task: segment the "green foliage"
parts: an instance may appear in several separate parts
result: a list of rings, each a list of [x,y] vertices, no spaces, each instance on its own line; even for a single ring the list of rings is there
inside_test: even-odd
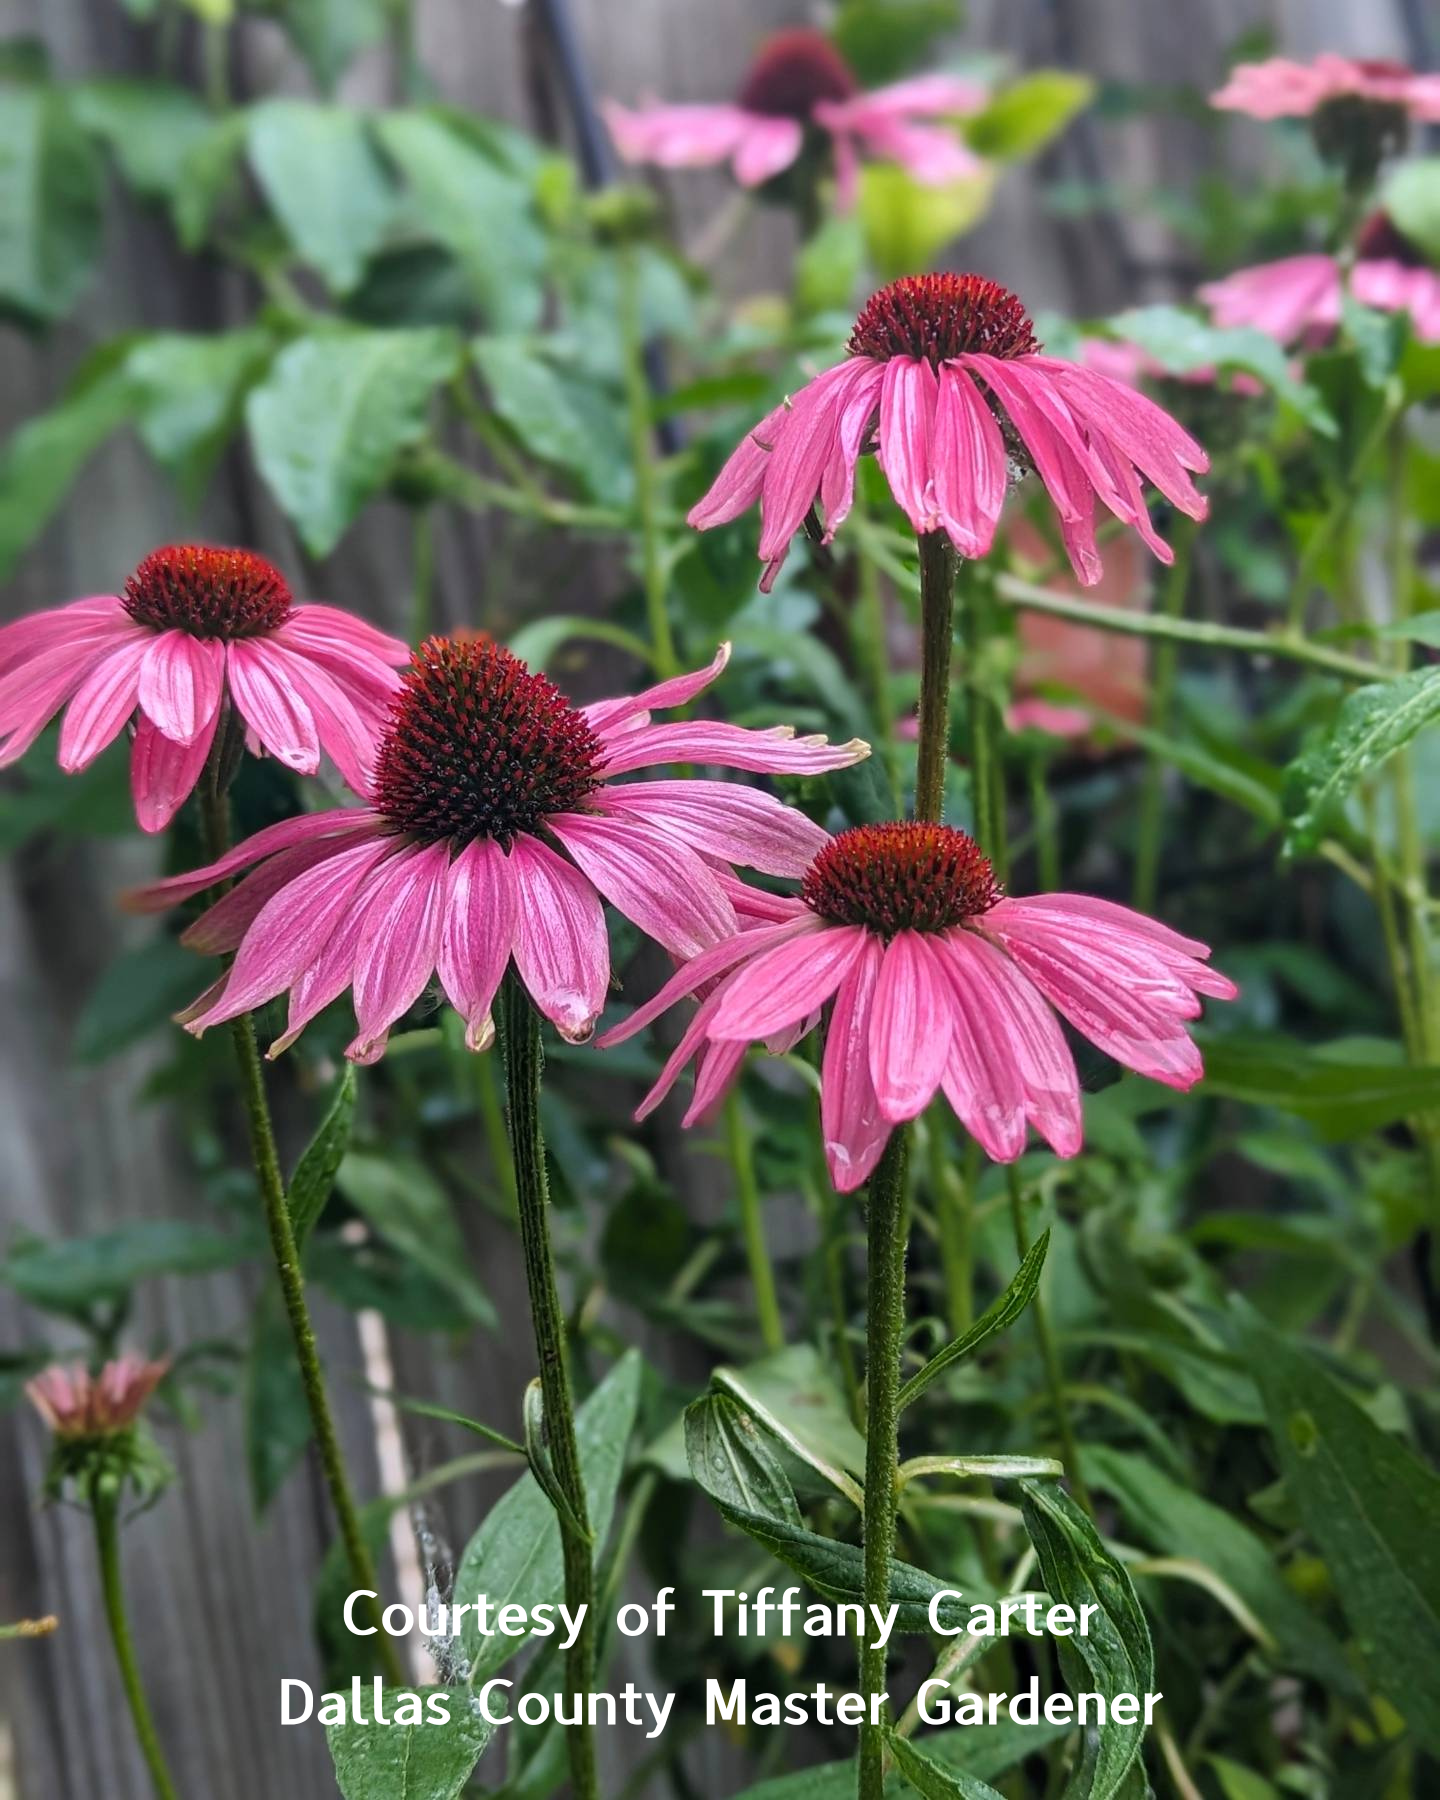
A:
[[[312,1139],[297,1162],[288,1184],[287,1198],[296,1244],[303,1249],[312,1231],[321,1218],[350,1143],[353,1130],[357,1090],[355,1065],[347,1063],[338,1081],[333,1098]]]
[[[458,1800],[494,1728],[472,1708],[469,1695],[462,1689],[448,1691],[449,1724],[406,1725],[347,1722],[326,1728],[340,1791],[346,1800]],[[404,1695],[413,1692],[418,1700],[446,1689],[401,1690],[385,1689],[386,1714],[391,1714]]]
[[[366,265],[384,239],[394,217],[396,197],[361,116],[348,108],[274,99],[250,111],[247,132],[248,156],[261,188],[298,256],[317,270],[337,296],[347,294],[358,284]]]
[[[253,1254],[253,1242],[197,1223],[179,1219],[146,1221],[95,1234],[48,1242],[28,1236],[17,1239],[0,1265],[0,1281],[26,1303],[59,1314],[85,1317],[97,1306],[124,1302],[135,1285],[161,1275],[196,1275],[233,1266]]]
[[[1035,155],[1060,134],[1095,99],[1095,83],[1089,76],[1058,70],[1038,70],[1004,87],[984,109],[965,120],[965,134],[972,147],[981,154],[1006,161]]]
[[[1049,1244],[1049,1231],[1043,1233],[1030,1248],[1010,1284],[985,1313],[971,1326],[934,1355],[902,1388],[898,1401],[902,1409],[915,1401],[933,1382],[976,1350],[989,1338],[1008,1329],[1022,1314],[1037,1293]]]
[[[1393,169],[1384,184],[1383,201],[1385,210],[1398,229],[1432,260],[1440,259],[1440,158],[1430,157],[1406,162]]]
[[[102,225],[102,171],[99,158],[63,94],[47,85],[0,88],[0,304],[32,322],[47,323],[65,316],[91,279],[99,250]]]
[[[870,163],[860,171],[859,213],[869,258],[881,280],[888,280],[910,271],[931,267],[943,246],[975,225],[988,207],[994,177],[984,170],[942,186],[924,185],[895,164]]]
[[[416,1266],[449,1291],[474,1325],[494,1326],[494,1306],[469,1268],[469,1259],[449,1197],[435,1176],[423,1164],[366,1152],[344,1151],[334,1178],[343,1194],[378,1232]],[[337,1149],[333,1140],[320,1153],[327,1162]]]
[[[1393,680],[1356,689],[1346,697],[1326,732],[1287,771],[1284,801],[1288,822],[1288,844],[1293,852],[1312,849],[1339,806],[1360,781],[1409,744],[1440,715],[1440,670],[1420,669]]]

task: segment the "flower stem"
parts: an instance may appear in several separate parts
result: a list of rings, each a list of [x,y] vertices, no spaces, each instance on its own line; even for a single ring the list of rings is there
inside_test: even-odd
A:
[[[946,534],[938,531],[919,536],[922,655],[914,812],[917,820],[938,822],[942,819],[948,750],[950,674],[953,639],[953,616],[956,558]]]
[[[1133,886],[1133,904],[1137,910],[1148,913],[1153,909],[1157,894],[1164,819],[1164,759],[1152,752],[1147,762],[1141,795]],[[1162,593],[1160,616],[1171,621],[1183,618],[1188,589],[1196,527],[1192,520],[1183,519],[1174,532],[1174,561],[1168,573]],[[1161,640],[1155,655],[1150,710],[1151,729],[1162,734],[1168,733],[1178,664],[1178,644],[1173,638]]]
[[[379,1593],[375,1565],[360,1524],[329,1402],[304,1286],[302,1267],[280,1166],[252,1013],[240,1014],[230,1024],[252,1154],[272,1256],[279,1279],[310,1419],[351,1575],[358,1589]],[[230,842],[228,800],[208,769],[201,783],[202,818],[208,855],[213,862],[225,854]],[[406,1680],[392,1639],[381,1633],[374,1639],[386,1681],[402,1686]],[[379,1603],[373,1598],[364,1607],[373,1624],[379,1625]]]
[[[624,349],[625,385],[635,486],[635,509],[641,552],[641,577],[655,670],[661,681],[674,676],[679,668],[667,607],[667,587],[657,503],[654,458],[654,426],[649,379],[645,367],[638,266],[633,250],[627,250],[620,255],[620,321]]]
[[[593,1690],[595,1664],[593,1551],[568,1370],[565,1323],[559,1298],[549,1223],[548,1181],[539,1110],[543,1059],[539,1017],[513,971],[506,975],[500,994],[500,1019],[521,1239],[541,1383],[545,1438],[555,1477],[571,1518],[556,1509],[563,1552],[565,1601],[574,1610],[584,1607],[584,1624],[565,1661],[566,1696],[574,1702]],[[583,1722],[567,1728],[566,1742],[574,1800],[597,1800],[598,1786],[594,1738],[582,1704],[577,1715]]]
[[[724,1121],[728,1156],[734,1173],[743,1235],[755,1307],[763,1345],[768,1353],[784,1348],[785,1338],[773,1269],[764,1232],[761,1195],[755,1175],[753,1149],[743,1114],[738,1086],[731,1089],[724,1104]]]
[[[144,1759],[158,1800],[177,1800],[177,1791],[170,1775],[143,1688],[128,1619],[120,1567],[118,1496],[103,1476],[92,1487],[91,1500],[106,1615],[124,1691]]]
[[[868,1241],[866,1461],[863,1518],[863,1591],[868,1610],[888,1605],[896,1528],[900,1362],[904,1328],[907,1223],[906,1176],[909,1131],[903,1126],[893,1132],[870,1181],[868,1193]],[[873,1645],[869,1631],[863,1633],[859,1658],[859,1688],[866,1701],[865,1722],[860,1726],[858,1800],[884,1800],[884,1730],[874,1722],[874,1697],[885,1695],[887,1647]]]

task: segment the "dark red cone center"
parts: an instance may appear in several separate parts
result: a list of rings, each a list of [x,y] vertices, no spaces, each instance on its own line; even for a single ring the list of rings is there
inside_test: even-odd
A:
[[[159,548],[146,557],[126,582],[121,600],[134,621],[160,630],[179,629],[199,638],[232,640],[268,634],[285,623],[294,608],[291,593],[283,576],[271,563],[250,551],[197,545],[178,545]]]
[[[838,49],[821,32],[800,28],[778,32],[764,42],[753,61],[737,97],[737,104],[746,111],[807,122],[817,102],[846,100],[858,92],[858,82]]]
[[[989,910],[1003,895],[990,863],[973,838],[958,829],[933,823],[897,822],[854,827],[839,834],[817,855],[802,879],[802,899],[818,915],[837,924],[858,925],[889,938],[903,929],[934,933],[950,929]]]
[[[1008,360],[1037,353],[1040,347],[1022,302],[1010,290],[978,274],[946,272],[900,278],[873,294],[859,314],[848,345],[850,354],[880,360],[902,357],[930,360],[932,366],[970,351]]]

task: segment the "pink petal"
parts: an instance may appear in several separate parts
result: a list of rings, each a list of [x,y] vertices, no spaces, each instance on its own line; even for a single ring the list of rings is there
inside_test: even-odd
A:
[[[202,954],[223,955],[234,951],[265,904],[294,878],[333,854],[333,840],[315,838],[274,854],[252,870],[182,933],[180,942]]]
[[[818,773],[848,766],[869,756],[870,746],[857,738],[836,746],[820,735],[797,737],[792,728],[782,726],[760,731],[722,722],[720,721],[664,722],[633,731],[606,748],[603,772],[606,777],[636,769],[664,764],[690,762],[768,773]]]
[[[831,927],[777,944],[754,957],[725,984],[709,1034],[720,1039],[762,1039],[789,1026],[824,1005],[862,951],[867,935],[862,927]]]
[[[355,957],[354,998],[358,1032],[346,1055],[364,1061],[383,1043],[388,1030],[419,998],[435,969],[442,910],[449,883],[449,843],[438,843],[392,857],[366,885],[365,914]]]
[[[660,682],[632,697],[622,697],[597,702],[581,709],[584,717],[604,743],[607,729],[622,721],[648,722],[649,712],[688,704],[713,683],[727,667],[731,654],[731,644],[722,642],[711,663],[702,669]]]
[[[830,542],[852,508],[859,456],[875,416],[884,373],[882,365],[864,360],[862,374],[858,376],[840,410],[833,448],[821,477],[820,500],[824,516],[824,542]]]
[[[608,943],[600,899],[585,876],[537,839],[523,834],[516,836],[509,856],[517,894],[518,914],[514,955],[518,972],[539,1010],[573,1043],[586,1040],[603,1007],[609,979]]]
[[[889,1139],[891,1128],[881,1113],[870,1073],[871,1008],[884,950],[879,940],[867,934],[861,951],[837,989],[826,1038],[821,1080],[821,1120],[827,1165],[837,1192],[850,1193],[868,1178]]]
[[[984,83],[965,76],[936,72],[912,77],[874,89],[856,98],[862,108],[897,116],[966,116],[983,108],[989,100],[989,90]]]
[[[487,1048],[495,1033],[490,1009],[510,958],[517,931],[517,892],[508,858],[494,840],[475,839],[458,854],[451,865],[438,951],[439,977],[448,998],[466,1022],[466,1043],[475,1052]]]
[[[942,1087],[955,1113],[992,1161],[1011,1162],[1023,1152],[1027,1136],[1026,1095],[1020,1065],[1003,1031],[1004,1018],[994,1014],[992,993],[973,982],[954,982],[955,1007],[952,1019],[953,1036]]]
[[[260,830],[210,865],[131,890],[125,897],[126,909],[135,912],[157,912],[186,900],[265,857],[316,838],[343,839],[358,834],[373,836],[391,831],[387,821],[370,809],[339,808],[296,816]]]
[[[36,655],[57,647],[74,647],[77,642],[105,639],[115,635],[125,635],[136,629],[118,596],[107,595],[88,597],[60,607],[24,616],[0,627],[0,677],[7,674]]]
[[[732,168],[738,183],[748,187],[759,186],[794,163],[803,145],[803,126],[798,120],[751,115],[749,124],[735,147],[732,159]]]
[[[130,772],[132,796],[140,829],[154,834],[167,827],[203,774],[221,714],[218,708],[191,744],[180,744],[164,735],[146,715],[140,715],[132,748]]]
[[[288,689],[297,696],[312,718],[320,747],[330,756],[345,783],[362,798],[370,796],[375,761],[379,747],[381,721],[369,710],[362,711],[340,680],[317,663],[272,641],[265,648],[270,670],[281,674]]]
[[[294,608],[279,633],[287,639],[358,654],[386,665],[402,666],[410,660],[410,647],[401,639],[382,631],[367,621],[339,608],[319,603],[305,603]]]
[[[692,1099],[682,1118],[682,1126],[687,1127],[703,1122],[711,1115],[741,1072],[749,1047],[746,1043],[712,1043],[706,1044],[699,1057]]]
[[[933,438],[938,388],[935,372],[926,360],[895,356],[886,363],[881,391],[878,438],[876,455],[896,500],[918,534],[934,530],[940,522],[931,483],[934,460]]]
[[[142,639],[125,643],[104,657],[80,684],[69,704],[61,731],[58,752],[59,767],[71,774],[84,768],[119,735],[135,708],[141,665],[149,647]]]
[[[944,186],[977,174],[985,164],[953,131],[941,126],[915,123],[901,118],[875,115],[854,125],[853,130],[871,156],[896,163],[923,186]]]
[[[236,640],[228,648],[230,688],[237,708],[266,751],[297,772],[314,773],[319,765],[319,742],[313,714],[288,679],[283,653],[263,639]]]
[[[738,930],[734,912],[706,865],[679,841],[633,819],[571,813],[548,816],[546,825],[605,899],[675,956],[689,957]]]
[[[593,801],[607,813],[642,821],[658,832],[678,838],[703,855],[797,880],[830,838],[824,829],[768,793],[732,782],[680,779],[665,781],[628,783],[600,788]]]
[[[224,643],[217,639],[201,640],[179,629],[164,631],[152,638],[140,670],[138,704],[164,735],[183,745],[192,743],[214,717],[224,690],[226,652]]]
[[[123,654],[136,639],[118,638],[113,634],[84,650],[63,647],[40,652],[0,678],[0,767],[10,766],[26,753],[56,713],[91,674],[118,653]]]
[[[820,374],[792,397],[788,411],[777,427],[775,447],[764,475],[762,494],[762,525],[758,553],[765,562],[783,555],[817,497],[827,466],[836,450],[841,416],[856,387],[873,381],[872,367],[865,358],[853,358]]]
[[[776,439],[788,415],[788,407],[783,405],[765,416],[741,441],[722,467],[710,489],[691,509],[686,522],[696,529],[705,530],[730,522],[748,510],[760,497]]]
[[[709,166],[728,159],[749,129],[755,116],[734,105],[653,105],[631,110],[612,101],[604,101],[601,109],[620,156],[629,163],[648,162],[667,168]]]
[[[1003,438],[993,413],[963,368],[949,362],[941,368],[934,429],[933,496],[941,524],[962,556],[976,558],[989,553],[1005,498],[1009,471]]]
[[[665,1064],[657,1081],[641,1102],[634,1115],[637,1122],[644,1120],[663,1102],[688,1062],[707,1045],[709,1026],[723,993],[723,988],[704,1001]],[[743,1054],[746,1044],[738,1046]]]
[[[915,1118],[932,1099],[940,1083],[950,1048],[953,1010],[948,981],[928,942],[917,932],[901,931],[886,946],[872,1000],[869,1045],[870,1074],[882,1116],[893,1124]]]
[[[1090,920],[1141,936],[1176,953],[1198,958],[1208,958],[1211,950],[1203,942],[1184,936],[1161,922],[1126,906],[1094,896],[1071,893],[1050,893],[1003,899],[986,916],[986,921],[1010,918],[1038,918],[1045,921],[1073,920],[1077,923]]]
[[[1145,475],[1166,498],[1193,518],[1205,518],[1208,504],[1192,483],[1188,471],[1205,472],[1210,462],[1203,449],[1148,397],[1127,384],[1091,370],[1044,358],[1035,358],[1091,436],[1101,436]]]

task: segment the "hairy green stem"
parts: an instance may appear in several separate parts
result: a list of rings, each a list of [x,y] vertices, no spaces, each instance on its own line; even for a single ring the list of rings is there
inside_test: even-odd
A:
[[[888,1606],[896,1532],[900,1362],[904,1332],[907,1223],[906,1177],[909,1131],[904,1126],[894,1131],[871,1178],[868,1191],[868,1259],[866,1413],[866,1457],[863,1520],[863,1593],[868,1609]],[[884,1729],[874,1722],[876,1697],[885,1695],[888,1648],[874,1644],[870,1630],[863,1633],[859,1658],[859,1689],[866,1702],[865,1722],[860,1726],[858,1800],[883,1800],[885,1767]]]
[[[500,997],[501,1035],[505,1063],[510,1137],[514,1162],[521,1241],[543,1401],[545,1445],[570,1518],[557,1510],[563,1555],[565,1600],[572,1609],[584,1608],[584,1624],[565,1659],[566,1698],[578,1703],[580,1723],[565,1730],[574,1800],[597,1800],[598,1780],[593,1729],[585,1720],[584,1698],[593,1691],[596,1659],[594,1558],[569,1375],[565,1322],[558,1291],[549,1222],[549,1193],[540,1111],[543,1051],[539,1016],[513,970],[503,980]]]
[[[94,1482],[90,1498],[97,1544],[106,1617],[129,1710],[157,1800],[177,1800],[177,1790],[170,1775],[144,1691],[130,1629],[120,1567],[119,1526],[119,1499],[106,1476]]]
[[[361,1527],[331,1409],[306,1296],[301,1261],[280,1166],[253,1017],[248,1011],[231,1020],[230,1027],[252,1155],[273,1262],[278,1276],[308,1410],[326,1484],[356,1589],[378,1595],[376,1568]],[[201,784],[202,819],[208,854],[213,862],[226,853],[230,839],[228,798],[220,788],[213,767],[207,770]],[[374,1640],[386,1680],[403,1686],[405,1678],[393,1640],[381,1631]],[[373,1624],[379,1627],[379,1601],[372,1597],[364,1607]]]
[[[1152,752],[1147,761],[1140,802],[1132,901],[1137,910],[1149,913],[1155,905],[1163,840],[1165,759]],[[1196,527],[1192,520],[1184,519],[1174,534],[1174,561],[1163,586],[1159,616],[1172,622],[1183,618],[1188,589]],[[1152,673],[1150,717],[1152,729],[1163,734],[1168,731],[1178,668],[1178,645],[1172,637],[1159,641]]]
[[[941,821],[948,756],[950,676],[953,641],[953,618],[956,558],[946,534],[936,531],[919,537],[922,655],[914,814],[918,820]]]
[[[724,1125],[728,1156],[735,1177],[742,1230],[757,1320],[766,1352],[778,1351],[784,1347],[785,1336],[772,1265],[764,1231],[761,1196],[755,1174],[753,1148],[743,1114],[739,1086],[731,1088],[724,1104]]]

